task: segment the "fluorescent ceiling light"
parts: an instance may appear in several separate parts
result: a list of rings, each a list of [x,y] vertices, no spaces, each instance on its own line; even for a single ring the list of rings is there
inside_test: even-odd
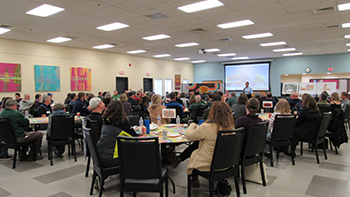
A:
[[[187,57],[184,57],[180,58],[174,58],[174,60],[180,61],[184,60],[188,60],[191,59]]]
[[[285,45],[287,43],[284,41],[281,41],[277,42],[265,43],[259,44],[264,47],[271,46]]]
[[[47,40],[47,42],[60,43],[72,40],[71,38],[62,37],[59,37],[55,38]]]
[[[117,22],[113,23],[97,27],[95,28],[98,29],[106,31],[111,31],[124,28],[129,27],[129,25]]]
[[[325,73],[328,74],[332,74],[329,72]]]
[[[348,52],[350,52],[350,49],[347,49]]]
[[[288,76],[290,74],[285,74],[285,76]]]
[[[44,4],[31,10],[26,12],[26,14],[28,14],[42,17],[46,17],[62,11],[66,9],[62,8],[46,4]]]
[[[346,35],[343,37],[347,39],[350,38],[350,33],[349,35]]]
[[[236,57],[231,59],[235,60],[240,60],[249,59],[249,57]]]
[[[132,51],[127,51],[127,53],[132,54],[143,53],[147,51],[143,50],[134,50]]]
[[[308,73],[302,73],[302,75],[306,75]]]
[[[224,4],[217,0],[207,0],[203,1],[187,5],[179,7],[177,8],[187,13],[190,13],[199,11],[213,8],[221,6],[225,5]]]
[[[293,48],[284,48],[282,49],[274,49],[273,52],[280,52],[293,51],[297,49]]]
[[[93,48],[98,49],[103,49],[115,47],[114,45],[106,44],[103,45],[93,46]]]
[[[192,63],[202,63],[207,61],[204,60],[197,60],[195,61],[190,62]]]
[[[170,38],[171,36],[163,34],[159,34],[159,35],[150,36],[146,37],[143,37],[143,39],[151,41],[153,40],[157,40],[161,39]]]
[[[350,46],[350,43],[346,43],[346,46]]]
[[[11,31],[11,29],[3,28],[0,27],[0,34],[3,34],[7,32]]]
[[[274,35],[271,33],[260,33],[262,34],[257,34],[249,35],[241,36],[245,39],[254,39],[256,38],[269,37]]]
[[[344,3],[346,4],[342,4],[338,5],[338,10],[340,11],[349,10],[350,8],[350,3]]]
[[[225,57],[230,56],[234,56],[237,54],[233,53],[228,53],[224,54],[219,54],[216,56]]]
[[[153,57],[157,58],[164,57],[172,56],[169,54],[160,54],[158,55],[154,55]]]
[[[221,50],[217,48],[212,48],[210,49],[203,49],[207,52],[217,52]]]
[[[288,54],[283,54],[283,56],[294,56],[303,55],[303,53],[286,53]]]
[[[350,23],[343,23],[342,26],[342,28],[349,28],[350,27]]]
[[[252,25],[255,23],[250,20],[241,20],[243,21],[239,21],[227,23],[216,25],[219,27],[223,29],[238,27],[250,25]]]
[[[198,43],[192,42],[190,43],[177,44],[174,46],[179,47],[189,47],[199,45]]]

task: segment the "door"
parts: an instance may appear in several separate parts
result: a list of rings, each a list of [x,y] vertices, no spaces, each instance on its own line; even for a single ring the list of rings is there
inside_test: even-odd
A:
[[[125,90],[128,90],[128,78],[126,77],[116,77],[116,90],[117,90],[119,94],[121,94],[125,92]]]
[[[143,88],[144,92],[149,91],[149,92],[153,92],[153,78],[144,78],[143,81]]]

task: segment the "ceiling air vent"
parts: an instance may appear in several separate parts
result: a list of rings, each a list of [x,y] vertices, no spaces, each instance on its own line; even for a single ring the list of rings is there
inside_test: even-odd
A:
[[[340,28],[340,25],[325,25],[321,27],[323,28],[321,29],[325,30],[329,29]]]
[[[204,29],[200,28],[195,28],[197,29],[192,29],[192,32],[204,32]]]
[[[230,38],[223,38],[225,39],[221,39],[221,41],[228,42],[230,42],[234,40]]]
[[[155,20],[159,20],[170,17],[168,16],[163,14],[158,12],[158,13],[147,15],[145,16],[147,17]]]
[[[315,14],[321,14],[335,11],[334,7],[325,7],[327,8],[314,9],[311,11]]]
[[[13,27],[13,26],[2,24],[0,24],[0,27],[3,28],[12,29]]]

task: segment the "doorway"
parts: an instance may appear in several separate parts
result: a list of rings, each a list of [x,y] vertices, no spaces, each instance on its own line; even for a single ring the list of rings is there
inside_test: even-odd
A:
[[[125,92],[125,90],[128,90],[128,78],[126,77],[116,77],[116,90],[117,90],[119,94],[121,94]]]
[[[143,78],[143,88],[144,92],[149,91],[149,92],[153,92],[153,78]]]

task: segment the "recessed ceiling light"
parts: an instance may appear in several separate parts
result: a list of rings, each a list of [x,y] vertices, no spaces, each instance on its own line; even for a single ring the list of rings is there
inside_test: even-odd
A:
[[[347,39],[350,38],[350,33],[349,35],[346,35],[343,37]]]
[[[342,26],[342,28],[349,28],[350,27],[350,23],[343,23]]]
[[[143,37],[143,39],[151,41],[153,40],[157,40],[161,39],[170,38],[171,36],[163,34],[159,34],[159,35],[150,36],[146,37]]]
[[[235,60],[240,60],[249,59],[249,57],[236,57],[231,59]]]
[[[179,7],[177,8],[187,13],[190,13],[199,11],[213,8],[221,6],[225,5],[224,4],[217,0],[207,0],[203,1],[187,5]]]
[[[98,49],[103,49],[115,47],[114,45],[106,44],[103,45],[93,46],[93,48]]]
[[[237,54],[233,53],[228,53],[224,54],[219,54],[216,56],[225,57],[230,56],[234,56]]]
[[[274,35],[271,33],[263,33],[259,34],[256,34],[241,36],[245,39],[254,39],[256,38],[269,37]]]
[[[325,73],[328,74],[332,74],[329,72]]]
[[[3,28],[0,27],[0,34],[3,34],[7,32],[11,31],[11,29]]]
[[[132,51],[127,51],[127,53],[132,54],[143,53],[147,51],[143,50],[134,50]]]
[[[284,48],[282,49],[274,49],[273,52],[280,52],[293,51],[297,49],[293,48]]]
[[[62,37],[59,37],[55,38],[47,40],[47,42],[60,43],[72,40],[71,38]]]
[[[308,73],[302,73],[302,75],[306,75]]]
[[[157,58],[164,57],[172,56],[169,54],[160,54],[158,55],[154,55],[153,57]]]
[[[113,23],[97,27],[95,28],[98,29],[106,31],[111,31],[124,28],[129,27],[129,25],[117,22]]]
[[[190,62],[192,63],[203,63],[207,61],[204,60],[197,60],[195,61]]]
[[[209,52],[217,52],[221,50],[217,48],[212,48],[210,49],[204,49],[204,51]]]
[[[192,42],[190,43],[177,44],[174,46],[179,47],[189,47],[199,45],[198,43]]]
[[[46,4],[44,4],[31,10],[26,12],[26,14],[28,14],[42,17],[46,17],[62,11],[66,9],[62,8]]]
[[[303,55],[303,53],[286,53],[288,54],[283,54],[283,56],[294,56]]]
[[[344,3],[346,4],[342,4],[338,5],[338,10],[340,11],[349,10],[350,8],[350,3]]]
[[[285,76],[288,76],[290,74],[285,74]]]
[[[281,41],[277,42],[265,43],[259,44],[264,47],[271,46],[285,45],[287,43],[284,41]]]
[[[188,60],[191,59],[187,57],[184,57],[180,58],[174,58],[174,60],[180,61],[184,60]]]
[[[250,25],[252,25],[255,23],[250,20],[241,20],[243,21],[239,21],[227,23],[216,25],[219,27],[224,29],[238,27]]]

